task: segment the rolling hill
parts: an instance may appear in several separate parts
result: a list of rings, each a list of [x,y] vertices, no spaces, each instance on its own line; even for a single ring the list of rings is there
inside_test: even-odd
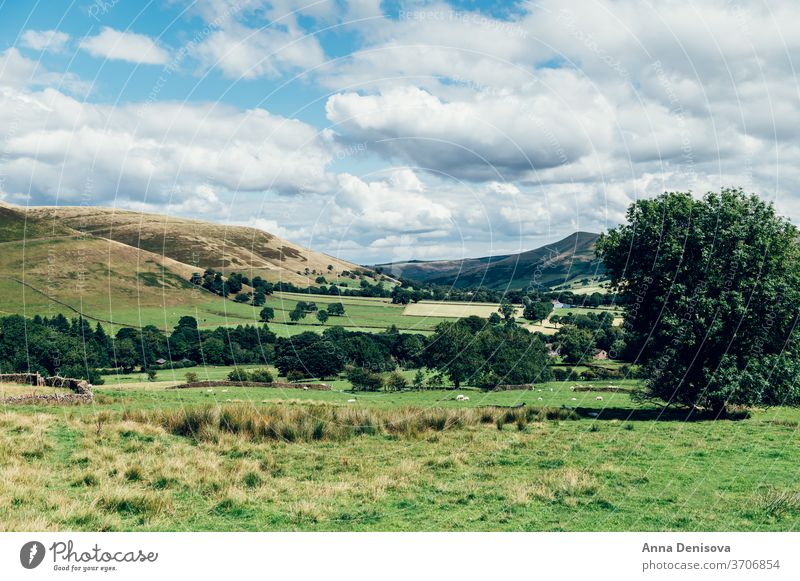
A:
[[[68,227],[91,236],[114,241],[175,260],[197,270],[212,268],[219,270],[247,272],[251,276],[259,275],[270,281],[283,281],[301,285],[312,283],[315,275],[305,275],[306,269],[311,273],[327,274],[327,266],[332,264],[337,272],[344,270],[364,270],[356,265],[287,241],[267,232],[250,227],[232,226],[170,216],[88,206],[65,207],[32,207],[27,209],[27,214],[36,220],[62,224]]]
[[[268,233],[249,228],[229,227],[201,221],[91,207],[19,207],[0,202],[0,314],[46,315],[83,313],[89,318],[138,326],[160,321],[166,324],[182,314],[196,313],[199,319],[226,321],[238,307],[236,323],[257,320],[257,314],[245,305],[235,305],[188,283],[192,273],[209,267],[257,274],[272,281],[283,280],[304,286],[316,275],[304,275],[305,270],[327,273],[327,266],[332,263],[336,272],[366,270],[361,267],[290,243]]]
[[[493,289],[515,289],[527,287],[532,284],[548,288],[565,284],[578,279],[603,276],[602,264],[595,259],[595,247],[599,234],[585,232],[577,232],[557,242],[532,250],[516,254],[477,258],[431,261],[412,261],[375,265],[390,275],[416,281],[464,288],[481,286]]]

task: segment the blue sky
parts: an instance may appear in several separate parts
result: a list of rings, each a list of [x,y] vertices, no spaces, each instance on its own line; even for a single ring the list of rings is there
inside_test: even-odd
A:
[[[794,64],[800,52],[800,10],[792,3],[670,2],[648,7],[632,0],[576,2],[438,2],[203,0],[138,3],[125,0],[90,0],[72,2],[0,2],[0,198],[19,204],[91,204],[169,213],[256,227],[358,262],[476,256],[529,249],[579,230],[599,231],[620,222],[630,201],[666,190],[690,189],[697,193],[726,186],[741,186],[774,201],[782,212],[797,218],[800,151],[797,144],[800,98]]]

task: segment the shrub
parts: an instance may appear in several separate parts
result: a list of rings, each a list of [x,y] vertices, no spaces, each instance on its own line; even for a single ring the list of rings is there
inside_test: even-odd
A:
[[[248,380],[247,373],[246,371],[237,367],[232,370],[227,376],[228,381],[243,382]]]
[[[146,373],[147,373],[147,380],[151,382],[152,382],[156,381],[157,375],[157,373],[155,369],[148,369]]]
[[[383,385],[383,379],[381,375],[361,367],[349,367],[345,372],[345,376],[351,384],[353,391],[378,391]]]
[[[198,374],[194,372],[186,372],[184,378],[185,376],[185,381],[188,383],[193,383],[199,381]]]
[[[385,380],[386,389],[389,391],[400,391],[407,388],[408,384],[407,380],[401,373],[397,371],[393,371]]]
[[[306,377],[304,373],[298,370],[291,370],[287,372],[286,377],[287,381],[292,382],[298,382],[302,381]]]
[[[566,381],[570,379],[571,373],[571,369],[562,367],[552,367],[551,370],[555,381],[561,382],[562,381]]]
[[[256,382],[271,383],[275,380],[272,374],[268,369],[263,368],[261,369],[255,369],[250,371],[246,374],[250,381]]]

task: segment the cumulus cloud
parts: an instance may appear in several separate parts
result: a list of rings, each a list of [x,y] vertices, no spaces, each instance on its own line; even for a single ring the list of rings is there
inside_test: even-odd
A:
[[[331,159],[329,137],[303,122],[274,115],[263,109],[241,110],[217,104],[159,102],[142,105],[112,106],[82,102],[53,89],[38,91],[10,89],[0,93],[0,125],[15,128],[6,136],[0,167],[3,191],[18,198],[27,197],[32,203],[77,202],[88,198],[93,203],[110,203],[118,200],[171,206],[181,211],[196,213],[204,208],[213,215],[220,206],[215,192],[273,192],[284,193],[312,192],[330,187],[334,180],[324,172]]]
[[[62,52],[71,38],[67,33],[54,30],[45,30],[41,31],[31,30],[26,30],[21,36],[20,41],[23,46],[34,50],[41,51]]]
[[[597,98],[591,85],[573,76],[571,72],[553,70],[543,74],[550,86],[560,86],[562,90],[534,89],[526,93],[448,102],[424,90],[414,87],[393,88],[375,95],[364,95],[352,92],[340,93],[330,97],[326,106],[327,118],[342,132],[352,139],[369,142],[385,153],[455,177],[473,179],[521,178],[539,169],[553,167],[578,160],[595,149],[611,146],[614,129],[608,120],[612,109],[603,99]]]
[[[278,28],[252,29],[236,24],[231,24],[226,28],[213,33],[195,48],[195,54],[206,67],[220,69],[224,75],[231,78],[251,79],[264,76],[273,78],[284,72],[300,69],[308,69],[324,61],[324,53],[316,38],[294,30],[283,30]]]
[[[338,187],[334,194],[335,206],[335,220],[339,223],[346,223],[349,228],[359,231],[368,230],[372,232],[420,232],[444,228],[449,229],[452,214],[448,208],[425,195],[425,188],[414,173],[408,169],[395,170],[385,179],[366,181],[347,173],[337,175]]]
[[[105,26],[98,36],[89,37],[81,41],[80,48],[95,57],[113,60],[119,60],[139,64],[166,64],[170,54],[149,36],[126,31],[121,31]]]

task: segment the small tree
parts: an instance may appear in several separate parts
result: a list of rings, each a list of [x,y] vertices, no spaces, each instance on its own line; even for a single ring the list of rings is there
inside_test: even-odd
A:
[[[185,376],[185,379],[186,383],[194,383],[198,381],[198,374],[194,372],[186,372],[184,378]]]
[[[234,301],[238,303],[246,303],[250,302],[252,296],[250,292],[241,292],[235,295]]]
[[[328,314],[331,316],[343,316],[345,313],[345,306],[341,303],[330,303],[327,308]]]
[[[291,321],[295,323],[306,317],[306,311],[300,308],[296,308],[292,311],[291,311],[289,316]]]
[[[150,382],[155,382],[157,378],[157,371],[154,369],[148,369],[146,372],[147,376],[147,380]]]
[[[516,310],[515,306],[507,300],[503,300],[499,306],[498,310],[507,324],[513,323]]]
[[[383,379],[381,375],[360,367],[350,367],[346,369],[345,375],[347,379],[351,383],[353,391],[379,391],[383,385]]]
[[[590,331],[572,326],[568,326],[560,329],[555,338],[559,347],[559,351],[567,363],[574,364],[579,364],[584,360],[592,358],[594,351],[594,342],[592,334]]]
[[[424,372],[420,369],[418,369],[413,379],[412,383],[415,389],[422,390],[425,385],[425,376]]]
[[[389,374],[385,381],[385,384],[387,391],[400,391],[407,388],[408,384],[406,379],[399,371],[395,370]]]
[[[260,312],[260,321],[266,323],[274,319],[275,315],[273,307],[264,307]]]
[[[252,302],[253,306],[259,307],[264,305],[266,301],[266,294],[262,291],[256,291],[253,296],[253,300]]]
[[[326,310],[320,310],[316,313],[316,317],[320,323],[324,325],[330,316]]]

